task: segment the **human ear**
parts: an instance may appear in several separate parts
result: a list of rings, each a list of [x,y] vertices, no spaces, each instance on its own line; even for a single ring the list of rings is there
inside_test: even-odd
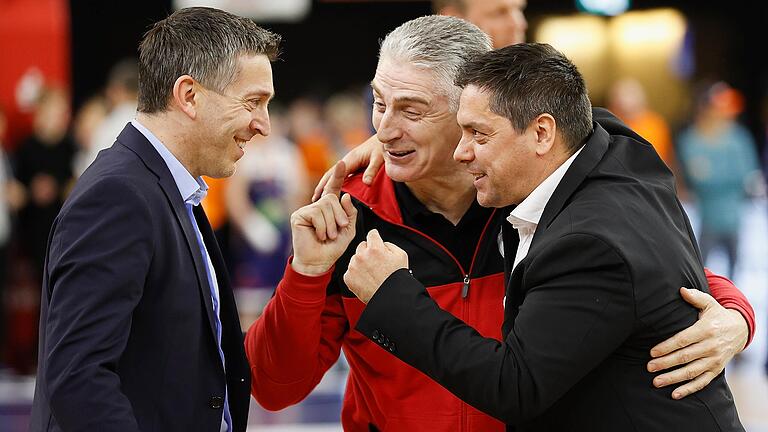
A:
[[[190,75],[181,75],[175,82],[172,91],[172,104],[176,106],[179,110],[183,112],[191,119],[195,119],[197,114],[197,108],[199,92],[199,85]]]

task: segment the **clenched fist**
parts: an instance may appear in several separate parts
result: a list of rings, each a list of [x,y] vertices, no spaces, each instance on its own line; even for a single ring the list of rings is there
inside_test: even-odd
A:
[[[358,246],[355,254],[351,259],[347,271],[342,278],[348,287],[362,302],[367,303],[387,278],[398,269],[408,268],[408,257],[405,251],[391,243],[383,241],[378,232],[375,228],[368,233],[366,241],[361,242]]]

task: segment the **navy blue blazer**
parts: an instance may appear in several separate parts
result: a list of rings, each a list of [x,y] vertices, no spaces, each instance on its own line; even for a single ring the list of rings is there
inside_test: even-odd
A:
[[[220,431],[226,381],[234,431],[246,430],[250,379],[235,302],[222,256],[203,210],[195,207],[195,216],[218,278],[225,371],[217,350],[211,294],[197,238],[174,179],[160,155],[140,132],[128,123],[112,147],[102,152],[78,181],[54,223],[49,237],[42,291],[38,375],[32,413],[31,431]]]

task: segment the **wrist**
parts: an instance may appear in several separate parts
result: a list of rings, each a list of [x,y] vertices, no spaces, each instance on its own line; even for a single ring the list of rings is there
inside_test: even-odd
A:
[[[729,308],[725,310],[732,316],[734,321],[738,322],[743,331],[739,336],[743,341],[743,345],[741,345],[737,352],[743,351],[746,347],[749,341],[749,327],[746,319],[742,313],[737,309]]]
[[[305,276],[318,276],[326,273],[331,267],[333,263],[327,264],[316,264],[304,263],[298,258],[294,256],[292,261],[291,261],[290,265],[294,271]]]

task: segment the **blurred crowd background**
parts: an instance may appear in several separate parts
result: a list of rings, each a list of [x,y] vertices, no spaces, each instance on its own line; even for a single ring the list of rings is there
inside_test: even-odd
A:
[[[370,125],[371,101],[369,82],[375,71],[379,39],[402,22],[431,12],[430,1],[212,0],[205,2],[159,0],[111,1],[71,0],[0,0],[0,364],[0,431],[25,430],[36,363],[40,282],[49,228],[72,185],[101,149],[107,148],[136,111],[136,48],[147,27],[178,7],[206,4],[254,18],[259,24],[284,36],[283,52],[274,66],[276,97],[270,108],[272,135],[253,140],[232,179],[205,179],[212,188],[203,204],[222,247],[236,290],[243,328],[250,326],[280,280],[290,249],[289,215],[309,200],[316,181],[342,154],[374,133]],[[586,78],[594,105],[607,107],[655,145],[660,155],[677,175],[679,194],[694,224],[703,255],[712,269],[733,279],[755,306],[759,328],[755,341],[733,367],[745,369],[745,384],[731,378],[742,416],[751,416],[750,430],[768,430],[768,361],[765,354],[768,280],[765,171],[768,161],[768,63],[764,57],[768,8],[763,2],[733,1],[529,0],[527,40],[550,43],[576,62]],[[344,367],[342,363],[307,401],[316,408],[273,416],[253,407],[252,422],[262,431],[286,423],[337,422]]]

